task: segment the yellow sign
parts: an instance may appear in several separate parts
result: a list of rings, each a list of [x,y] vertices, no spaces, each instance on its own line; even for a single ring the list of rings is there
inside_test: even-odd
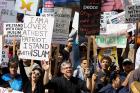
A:
[[[33,2],[26,3],[24,0],[21,0],[22,4],[23,5],[19,8],[24,9],[26,8],[28,11],[31,11],[31,4],[32,6]]]
[[[113,48],[103,48],[99,51],[98,58],[100,63],[100,59],[101,60],[103,56],[109,56],[112,60],[112,62],[116,62],[115,63],[118,67],[118,62],[117,49],[116,47],[111,47]]]

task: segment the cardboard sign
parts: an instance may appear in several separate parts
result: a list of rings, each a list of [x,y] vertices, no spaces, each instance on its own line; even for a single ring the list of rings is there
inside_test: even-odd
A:
[[[25,16],[24,19],[24,31],[20,34],[22,35],[21,40],[20,46],[21,54],[19,57],[25,59],[44,60],[48,61],[48,57],[51,45],[52,33],[53,32],[54,18],[50,17],[45,17],[29,16]]]
[[[0,63],[1,65],[2,55],[2,41],[3,43],[2,35],[0,35]]]
[[[118,48],[126,48],[127,39],[126,36],[117,36],[109,35],[111,36],[106,36],[100,35],[102,36],[96,36],[96,43],[99,47],[103,48],[108,47],[114,47],[114,46]]]
[[[53,33],[52,42],[56,44],[66,44],[68,38],[69,32],[69,27],[71,18],[71,14],[72,10],[68,8],[56,7],[55,9],[54,7],[55,14],[54,12],[55,16],[54,14],[55,18],[54,26]]]
[[[1,22],[16,22],[16,18],[17,14],[15,10],[14,9],[15,1],[13,0],[5,0],[1,3],[4,4],[4,7],[0,8],[0,10]]]
[[[79,21],[79,27],[80,25],[79,29],[79,33],[81,34],[90,35],[95,35],[99,34],[100,28],[100,14],[101,6],[100,8],[101,4],[101,1],[100,0],[94,1],[96,0],[90,0],[88,1],[84,0],[80,0],[80,6]]]
[[[140,21],[140,5],[131,5],[133,6],[130,5],[126,7],[125,12],[126,10],[125,16],[126,20],[124,20],[128,23],[134,23],[138,21],[139,19]]]
[[[14,90],[11,92],[9,92],[7,88],[4,88],[0,87],[0,93],[22,93],[24,92]]]
[[[21,23],[4,23],[4,34],[8,36],[9,37],[19,37],[20,39],[21,35],[21,31],[23,31],[23,25],[25,24]]]
[[[9,57],[8,56],[9,52],[9,48],[3,48],[2,53],[2,59],[1,63],[2,61],[1,66],[4,67],[8,67]]]
[[[99,51],[98,58],[100,63],[103,56],[109,56],[112,60],[113,63],[114,61],[117,67],[118,65],[118,60],[117,51],[116,47],[112,47],[114,48],[103,48]]]
[[[15,9],[17,12],[26,14],[31,15],[36,15],[37,10],[38,6],[39,0],[16,0]]]

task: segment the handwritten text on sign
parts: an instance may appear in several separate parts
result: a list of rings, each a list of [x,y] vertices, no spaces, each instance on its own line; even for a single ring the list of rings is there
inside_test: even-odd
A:
[[[23,31],[23,23],[4,23],[4,34],[5,34],[9,37],[21,37],[21,31]]]
[[[53,43],[62,44],[66,44],[66,42],[68,38],[69,32],[69,28],[71,17],[71,12],[72,10],[68,8],[67,8],[58,7],[54,9],[55,13],[54,12],[55,18],[54,26],[53,33],[53,40],[52,38],[53,42]]]
[[[134,23],[138,20],[140,20],[140,5],[136,5],[134,6],[127,6],[126,9],[125,18],[126,16],[126,22],[130,23]]]
[[[48,56],[50,48],[52,35],[53,30],[54,18],[50,17],[51,18],[45,17],[29,16],[25,16],[24,23],[24,31],[20,34],[22,35],[21,40],[21,46],[20,44],[21,53],[20,58],[29,59],[41,60],[45,59],[43,60],[48,60]]]

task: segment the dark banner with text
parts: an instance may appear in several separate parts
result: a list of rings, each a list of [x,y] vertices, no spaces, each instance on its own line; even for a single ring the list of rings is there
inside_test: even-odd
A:
[[[80,0],[80,6],[79,21],[79,32],[80,34],[89,35],[95,35],[99,34],[100,28],[100,18],[101,4],[101,0]]]

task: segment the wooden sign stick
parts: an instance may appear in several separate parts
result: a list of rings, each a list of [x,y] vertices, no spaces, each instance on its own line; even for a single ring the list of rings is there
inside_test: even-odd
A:
[[[88,64],[89,66],[90,54],[90,47],[91,41],[91,37],[88,37],[88,41],[87,52],[87,58]]]
[[[16,46],[16,37],[13,37],[13,58],[15,56]]]

